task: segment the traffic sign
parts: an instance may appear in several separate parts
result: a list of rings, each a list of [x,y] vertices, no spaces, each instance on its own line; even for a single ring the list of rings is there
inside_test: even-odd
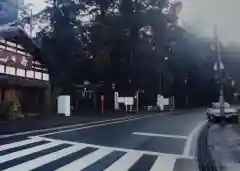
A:
[[[218,70],[218,66],[217,61],[214,65],[214,68],[213,68],[216,72]],[[220,69],[223,70],[224,70],[224,66],[222,62],[220,62]]]

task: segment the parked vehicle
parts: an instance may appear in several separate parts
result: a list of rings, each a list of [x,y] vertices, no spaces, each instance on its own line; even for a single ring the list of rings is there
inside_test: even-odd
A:
[[[221,104],[218,102],[214,103],[212,103],[212,107],[207,109],[206,113],[208,121],[210,122],[217,123],[224,121],[230,122],[234,122],[234,123],[238,121],[238,113],[236,108],[231,107],[229,103],[225,102],[224,103],[224,114],[222,117],[220,114],[220,110]]]

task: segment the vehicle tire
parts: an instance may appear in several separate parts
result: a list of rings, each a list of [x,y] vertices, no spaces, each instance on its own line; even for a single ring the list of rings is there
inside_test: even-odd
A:
[[[233,124],[237,124],[238,122],[238,116],[233,116],[230,118],[230,122]]]
[[[212,117],[212,123],[216,124],[220,121],[219,120],[217,117],[213,116]]]
[[[207,118],[210,123],[214,123],[214,120],[212,116],[208,114],[207,117]]]
[[[210,123],[211,122],[211,118],[209,114],[207,114],[207,119]]]

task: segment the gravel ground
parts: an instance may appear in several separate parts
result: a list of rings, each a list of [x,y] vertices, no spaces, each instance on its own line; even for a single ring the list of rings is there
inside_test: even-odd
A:
[[[240,125],[227,125],[224,127],[222,127],[218,125],[214,125],[209,129],[208,142],[209,148],[215,161],[217,166],[218,166],[219,171],[239,171],[240,169]]]

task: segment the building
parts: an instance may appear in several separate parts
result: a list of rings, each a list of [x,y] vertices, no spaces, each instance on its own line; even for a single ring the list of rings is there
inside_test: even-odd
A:
[[[42,64],[46,64],[46,59],[44,59],[40,49],[37,45],[26,33],[21,27],[14,26],[9,26],[7,27],[0,27],[0,106],[2,106],[6,101],[10,101],[19,104],[21,113],[25,116],[29,115],[44,114],[48,113],[50,108],[50,89],[49,76],[48,69]]]

